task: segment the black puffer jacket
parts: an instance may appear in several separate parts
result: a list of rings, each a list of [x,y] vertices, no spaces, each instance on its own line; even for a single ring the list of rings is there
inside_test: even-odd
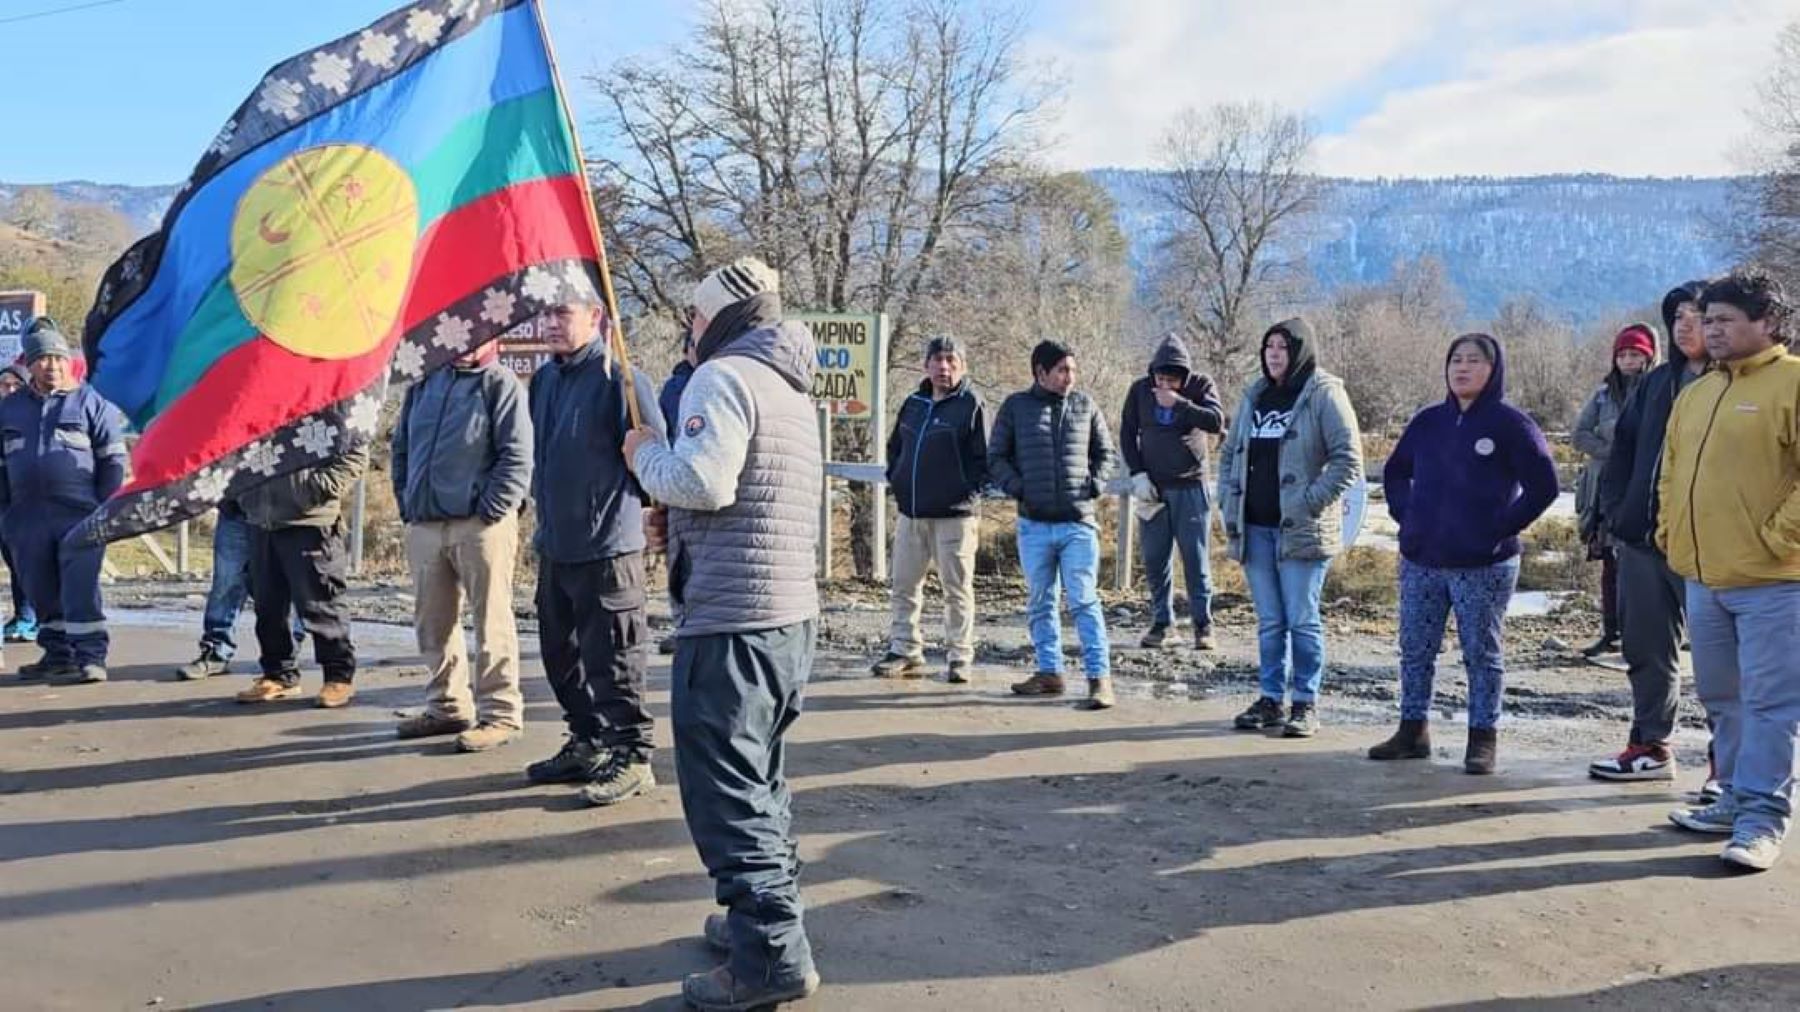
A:
[[[1614,429],[1611,451],[1599,475],[1597,497],[1601,514],[1616,539],[1636,547],[1650,547],[1659,517],[1657,488],[1667,424],[1675,401],[1686,385],[1698,376],[1687,371],[1688,361],[1672,336],[1676,311],[1683,302],[1697,301],[1705,283],[1695,280],[1670,291],[1662,301],[1668,359],[1636,384],[1625,404]]]
[[[1008,396],[996,416],[988,449],[989,472],[995,484],[1018,502],[1021,517],[1044,522],[1095,522],[1095,502],[1103,493],[1104,483],[1116,466],[1117,455],[1101,413],[1088,395],[1077,390],[1064,397],[1037,386]]]

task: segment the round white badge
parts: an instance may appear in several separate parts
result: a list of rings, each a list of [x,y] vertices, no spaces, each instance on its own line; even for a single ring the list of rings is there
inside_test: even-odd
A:
[[[1488,437],[1482,437],[1475,442],[1474,447],[1477,454],[1484,457],[1492,455],[1496,448],[1494,441]]]

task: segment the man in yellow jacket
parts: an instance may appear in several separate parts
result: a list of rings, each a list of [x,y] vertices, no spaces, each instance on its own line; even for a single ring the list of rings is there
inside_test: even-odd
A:
[[[1656,540],[1674,570],[1686,579],[1686,601],[1697,692],[1713,723],[1720,800],[1704,807],[1676,810],[1669,819],[1684,829],[1732,836],[1720,857],[1730,864],[1761,871],[1775,863],[1792,813],[1796,732],[1800,730],[1800,535],[1800,359],[1788,353],[1782,331],[1790,310],[1776,281],[1761,273],[1735,273],[1706,287],[1701,297],[1706,346],[1716,367],[1681,393],[1670,419],[1658,487],[1661,510]]]

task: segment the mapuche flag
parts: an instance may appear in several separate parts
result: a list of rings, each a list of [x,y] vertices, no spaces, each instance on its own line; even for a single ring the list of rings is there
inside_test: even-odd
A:
[[[133,479],[72,536],[109,541],[165,527],[280,474],[315,465],[373,437],[388,377],[407,382],[564,300],[598,301],[600,260],[583,170],[535,0],[419,0],[365,28],[275,66],[219,133],[172,204],[159,231],[134,245],[104,275],[84,338],[95,387],[124,411],[142,434],[132,453]]]

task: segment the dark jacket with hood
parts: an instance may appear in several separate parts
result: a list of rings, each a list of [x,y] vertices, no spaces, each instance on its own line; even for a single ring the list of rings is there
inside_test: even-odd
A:
[[[944,518],[969,516],[974,512],[978,494],[988,482],[987,447],[989,429],[983,401],[966,378],[950,396],[935,400],[929,379],[903,403],[887,444],[887,478],[901,514],[915,518]]]
[[[1104,484],[1114,468],[1116,455],[1102,415],[1089,395],[1077,389],[1066,396],[1055,394],[1035,383],[1030,389],[1012,394],[1003,403],[995,419],[988,449],[989,468],[995,484],[1016,501],[1022,518],[1049,523],[1074,522],[1095,525],[1095,501],[1103,494]]]
[[[1693,281],[1671,290],[1663,299],[1661,308],[1668,340],[1668,360],[1641,379],[1626,402],[1614,429],[1612,448],[1599,477],[1597,494],[1600,510],[1613,536],[1624,543],[1653,550],[1652,539],[1659,517],[1657,487],[1668,420],[1678,394],[1698,375],[1687,372],[1688,360],[1674,340],[1675,312],[1683,302],[1697,302],[1705,282]]]
[[[1492,375],[1479,397],[1464,411],[1454,395],[1414,416],[1390,455],[1382,477],[1389,512],[1398,523],[1401,554],[1412,563],[1437,568],[1473,568],[1494,565],[1520,555],[1519,535],[1555,501],[1559,490],[1555,465],[1543,434],[1528,415],[1505,402],[1505,355],[1498,341],[1487,335],[1475,335],[1492,360]]]
[[[1128,392],[1121,418],[1120,445],[1129,473],[1146,473],[1157,488],[1185,488],[1205,485],[1206,434],[1222,432],[1225,416],[1212,378],[1193,371],[1191,355],[1179,337],[1171,333],[1163,338],[1153,355],[1146,376],[1135,380]],[[1154,377],[1157,372],[1179,370],[1187,376],[1172,407],[1164,409],[1156,403]]]

